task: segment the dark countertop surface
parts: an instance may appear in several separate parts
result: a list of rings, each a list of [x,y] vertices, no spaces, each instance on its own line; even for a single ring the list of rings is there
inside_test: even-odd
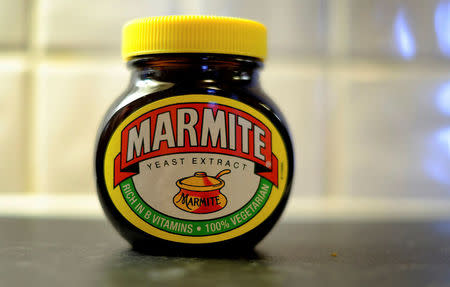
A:
[[[161,286],[341,286],[450,286],[450,222],[396,223],[280,223],[257,247],[255,252],[238,258],[185,258],[142,255],[130,249],[129,245],[116,233],[106,220],[72,220],[16,218],[0,218],[0,286],[148,286],[152,285]]]

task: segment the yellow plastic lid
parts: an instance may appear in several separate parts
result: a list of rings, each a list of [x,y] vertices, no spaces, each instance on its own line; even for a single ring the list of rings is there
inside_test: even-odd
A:
[[[204,53],[227,54],[247,56],[258,58],[262,60],[266,58],[267,50],[267,32],[265,26],[258,22],[250,20],[230,17],[212,16],[163,16],[159,17],[151,17],[133,20],[124,25],[123,29],[122,56],[124,60],[129,60],[133,57],[142,55],[170,53]]]

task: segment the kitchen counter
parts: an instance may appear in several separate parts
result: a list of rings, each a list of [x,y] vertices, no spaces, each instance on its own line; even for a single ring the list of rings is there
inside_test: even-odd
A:
[[[385,223],[297,223],[291,222],[279,224],[253,252],[240,256],[225,258],[201,258],[159,257],[139,254],[130,248],[105,220],[34,219],[28,218],[0,218],[0,286],[149,286],[153,283],[157,286],[312,286],[450,286],[450,222]]]

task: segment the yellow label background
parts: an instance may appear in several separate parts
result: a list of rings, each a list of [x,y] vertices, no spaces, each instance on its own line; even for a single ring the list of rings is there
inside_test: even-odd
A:
[[[280,134],[276,128],[262,113],[251,107],[236,100],[210,95],[194,95],[188,95],[176,96],[156,101],[140,108],[125,119],[117,128],[113,134],[107,147],[105,156],[104,169],[105,180],[107,189],[112,201],[121,214],[132,224],[143,231],[154,236],[167,240],[184,243],[192,243],[196,244],[222,241],[236,237],[248,232],[263,222],[272,213],[279,203],[285,191],[288,171],[287,153],[284,142]],[[120,190],[120,186],[114,187],[113,181],[114,163],[114,158],[120,153],[121,143],[121,132],[127,125],[140,116],[152,110],[160,108],[169,105],[190,102],[198,102],[215,103],[232,107],[246,112],[259,120],[268,127],[272,134],[272,152],[278,159],[279,182],[278,187],[273,186],[270,196],[266,204],[259,213],[246,223],[239,227],[230,231],[220,234],[197,237],[173,234],[156,228],[147,223],[135,214],[125,201]]]

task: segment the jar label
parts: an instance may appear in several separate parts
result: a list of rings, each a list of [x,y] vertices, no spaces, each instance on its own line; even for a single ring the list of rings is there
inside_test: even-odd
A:
[[[286,149],[282,136],[268,118],[254,108],[236,100],[210,95],[182,95],[159,100],[144,106],[127,117],[115,130],[107,146],[104,165],[105,182],[112,201],[120,213],[135,226],[143,231],[166,240],[187,243],[211,243],[234,238],[251,230],[266,220],[278,205],[285,191],[289,167]]]

